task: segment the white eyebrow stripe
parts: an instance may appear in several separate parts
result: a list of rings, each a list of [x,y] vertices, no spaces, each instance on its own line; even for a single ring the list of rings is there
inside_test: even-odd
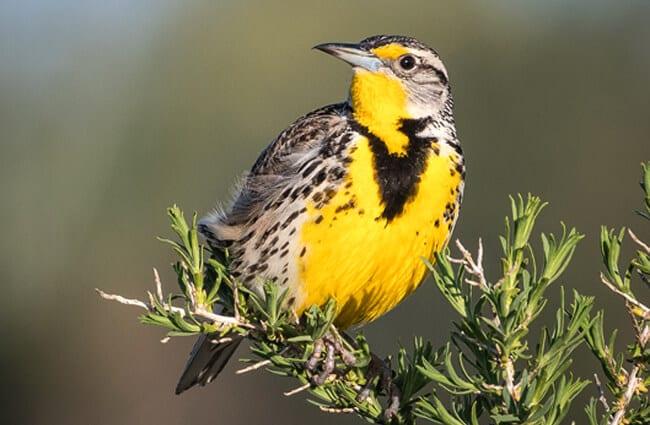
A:
[[[411,53],[424,59],[427,63],[427,65],[431,66],[434,70],[440,72],[446,83],[449,81],[448,73],[441,59],[437,55],[430,51],[418,49],[411,48],[409,49]]]

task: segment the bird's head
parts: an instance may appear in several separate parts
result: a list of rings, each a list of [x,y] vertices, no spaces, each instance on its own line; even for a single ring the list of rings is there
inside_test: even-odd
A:
[[[435,116],[452,103],[447,72],[438,54],[432,49],[412,37],[379,35],[367,38],[356,44],[338,43],[321,44],[314,47],[344,61],[353,66],[354,74],[350,90],[350,102],[359,121],[368,126],[378,125],[377,121],[388,122],[405,118],[421,118]]]

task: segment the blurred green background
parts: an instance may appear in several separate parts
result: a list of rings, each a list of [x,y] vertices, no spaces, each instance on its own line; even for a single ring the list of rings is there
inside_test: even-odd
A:
[[[488,271],[497,272],[497,241],[510,192],[532,192],[551,202],[540,222],[539,230],[557,229],[561,219],[587,233],[562,283],[598,297],[598,305],[608,307],[608,325],[627,323],[623,307],[599,283],[598,225],[636,225],[640,236],[649,237],[632,211],[640,205],[639,163],[650,158],[650,1],[430,1],[412,2],[382,1],[276,2],[230,1],[194,2],[144,1],[81,2],[63,1],[4,1],[0,3],[0,182],[2,237],[0,241],[0,345],[0,415],[6,424],[180,424],[191,423],[246,424],[359,423],[354,417],[323,415],[300,399],[281,396],[294,383],[260,373],[234,377],[234,361],[215,384],[175,397],[172,392],[192,342],[187,338],[160,345],[161,331],[137,325],[136,310],[100,301],[93,287],[137,297],[152,285],[151,266],[157,266],[170,284],[170,252],[153,238],[168,231],[164,208],[173,203],[203,213],[227,197],[234,177],[251,165],[259,151],[293,119],[319,106],[344,100],[351,71],[342,63],[309,49],[320,42],[353,41],[378,33],[412,34],[441,52],[450,73],[456,100],[456,118],[469,169],[462,215],[456,234],[472,247],[480,235],[487,244]],[[409,345],[412,335],[423,335],[440,345],[446,340],[453,315],[428,282],[417,293],[384,318],[367,327],[368,338],[382,355],[396,351],[398,341]],[[585,349],[577,352],[579,374],[589,377],[596,366]],[[580,406],[571,417],[579,424],[585,420]]]

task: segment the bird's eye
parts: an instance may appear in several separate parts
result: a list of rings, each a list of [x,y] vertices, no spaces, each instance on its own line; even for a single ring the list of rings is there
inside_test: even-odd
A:
[[[414,68],[416,63],[416,59],[412,56],[410,55],[406,55],[401,58],[400,57],[399,63],[400,67],[405,70],[410,70]]]

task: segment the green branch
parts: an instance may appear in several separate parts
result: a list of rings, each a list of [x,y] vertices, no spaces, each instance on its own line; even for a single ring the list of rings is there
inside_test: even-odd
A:
[[[646,288],[650,285],[650,247],[642,241],[629,228],[627,232],[638,248],[634,258],[621,268],[621,250],[626,232],[624,228],[618,231],[604,227],[601,231],[601,252],[605,270],[601,274],[601,281],[613,292],[621,297],[627,311],[634,334],[634,340],[623,353],[617,353],[615,346],[616,330],[606,341],[604,326],[604,312],[598,312],[594,325],[586,335],[587,342],[592,352],[600,362],[606,379],[607,392],[613,400],[609,401],[605,391],[596,375],[596,382],[599,389],[599,397],[592,399],[586,410],[591,425],[603,424],[616,425],[622,424],[639,425],[650,423],[650,401],[648,397],[648,388],[650,384],[650,308],[636,296],[638,291],[633,285],[636,276]],[[644,192],[645,211],[637,212],[643,217],[650,220],[650,163],[642,164],[643,175],[641,186]]]
[[[293,379],[297,386],[284,394],[290,396],[305,391],[312,395],[309,401],[328,413],[354,413],[371,423],[413,424],[418,419],[440,424],[519,423],[545,425],[562,423],[574,398],[590,383],[571,374],[573,352],[584,340],[601,364],[606,385],[595,375],[598,396],[585,408],[590,425],[650,424],[650,402],[647,395],[650,384],[650,308],[638,297],[637,278],[645,288],[650,287],[650,246],[629,229],[627,233],[638,248],[633,258],[621,267],[621,251],[626,231],[601,228],[601,250],[603,262],[602,282],[623,300],[636,338],[623,353],[616,350],[616,330],[606,337],[603,311],[591,316],[593,299],[573,292],[572,301],[567,303],[563,288],[552,326],[537,323],[548,303],[547,293],[567,268],[582,235],[562,225],[560,236],[541,234],[538,248],[532,241],[535,221],[545,206],[538,197],[511,197],[511,215],[505,221],[505,233],[500,238],[503,254],[497,263],[500,273],[494,280],[485,275],[481,240],[475,256],[457,240],[458,258],[452,257],[447,249],[435,257],[435,264],[424,258],[438,291],[457,314],[448,342],[439,349],[417,337],[410,352],[400,347],[391,370],[376,373],[377,358],[361,332],[354,339],[341,336],[333,324],[337,307],[332,299],[323,306],[312,306],[299,318],[285,304],[285,293],[271,281],[264,285],[262,295],[248,290],[229,275],[227,254],[224,262],[210,257],[199,241],[195,214],[189,224],[177,206],[167,210],[176,239],[160,239],[170,245],[178,260],[173,264],[179,291],[165,294],[158,273],[154,270],[155,288],[144,301],[99,292],[103,298],[144,309],[140,322],[168,330],[163,342],[174,336],[207,334],[219,344],[238,334],[250,340],[252,358],[241,360],[247,364],[238,374],[264,368],[272,373]],[[638,213],[650,221],[650,163],[642,164],[645,210]],[[541,329],[541,337],[534,341],[529,338],[532,326]],[[328,350],[323,350],[323,340],[329,341]]]
[[[289,396],[305,391],[311,395],[310,402],[329,413],[354,413],[372,423],[413,424],[419,418],[441,424],[476,424],[484,420],[495,423],[556,424],[564,418],[572,401],[588,383],[568,373],[573,352],[600,316],[590,318],[593,299],[574,293],[570,306],[565,301],[564,292],[553,328],[542,327],[542,338],[535,343],[529,340],[529,330],[546,306],[546,293],[566,268],[582,235],[563,226],[560,236],[542,234],[540,239],[541,255],[536,255],[531,240],[535,221],[545,204],[533,196],[511,198],[512,215],[506,221],[506,232],[502,238],[501,275],[495,280],[487,279],[483,267],[483,250],[480,240],[476,258],[458,241],[459,259],[451,257],[447,251],[436,256],[435,266],[426,260],[436,285],[445,299],[458,314],[449,342],[436,350],[431,343],[416,338],[410,350],[400,348],[386,377],[376,371],[376,360],[362,332],[353,339],[342,337],[333,325],[336,309],[334,301],[310,308],[299,318],[285,306],[285,294],[272,282],[265,283],[263,295],[249,291],[229,275],[227,259],[223,263],[207,256],[196,231],[196,214],[188,224],[179,208],[174,206],[168,212],[175,239],[160,239],[170,245],[178,260],[173,264],[179,291],[165,294],[156,271],[155,290],[149,293],[146,302],[100,292],[102,297],[143,308],[142,322],[167,329],[165,341],[178,335],[209,334],[218,344],[237,334],[249,339],[252,358],[242,360],[247,364],[238,374],[264,368],[270,372],[296,380],[295,388],[284,393]],[[335,342],[337,351],[322,350],[323,338]]]
[[[571,364],[571,355],[594,320],[590,316],[593,299],[575,294],[571,306],[566,306],[563,291],[561,305],[556,314],[556,322],[552,331],[543,326],[541,340],[534,346],[529,340],[530,328],[546,306],[546,292],[565,270],[578,243],[584,237],[572,229],[568,232],[563,225],[561,236],[541,235],[542,261],[537,260],[531,240],[535,220],[545,205],[535,196],[511,198],[511,217],[506,220],[506,233],[500,238],[504,255],[500,260],[502,274],[492,282],[485,275],[482,263],[483,251],[480,242],[476,260],[464,246],[456,242],[463,258],[453,259],[446,252],[438,256],[435,268],[431,266],[435,284],[443,296],[459,314],[460,320],[454,323],[456,329],[451,335],[452,345],[445,348],[445,363],[440,367],[424,363],[420,370],[440,387],[418,403],[417,415],[436,423],[478,424],[480,418],[488,418],[489,423],[504,423],[551,424],[560,423],[567,413],[571,402],[589,382],[573,377],[567,370]],[[443,403],[438,396],[441,391],[451,395],[451,403]]]

